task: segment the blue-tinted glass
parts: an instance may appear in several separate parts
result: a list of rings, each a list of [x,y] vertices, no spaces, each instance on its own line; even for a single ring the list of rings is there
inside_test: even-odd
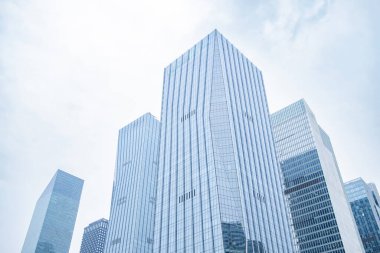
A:
[[[380,198],[376,186],[373,184],[368,184],[364,182],[361,178],[358,178],[349,182],[345,184],[345,188],[348,199],[350,202],[352,210],[366,253],[380,253],[380,208],[379,204]]]
[[[332,252],[337,253],[362,252],[362,248],[349,206],[346,199],[341,178],[331,143],[328,136],[317,123],[313,114],[304,101],[301,100],[275,113],[271,117],[277,153],[279,158],[285,187],[285,194],[287,198],[292,220],[292,225],[298,251],[304,253]]]
[[[109,224],[106,241],[105,252],[152,252],[153,242],[154,213],[156,200],[156,185],[158,166],[159,136],[160,132],[160,123],[150,114],[146,114],[141,117],[120,130],[119,134],[116,167],[114,180]]]
[[[69,252],[70,245],[78,209],[83,185],[83,180],[73,176],[59,169],[37,202],[24,244],[23,246],[22,253],[29,253],[33,252],[38,253],[65,253]]]
[[[161,117],[162,124],[161,133],[154,246],[154,252],[292,252],[291,234],[286,211],[278,164],[276,158],[266,98],[261,73],[252,63],[218,32],[214,31],[177,59],[165,69]]]
[[[84,232],[81,245],[80,253],[102,253],[104,252],[105,242],[108,226],[108,220],[104,219],[99,220],[92,223],[84,229]]]

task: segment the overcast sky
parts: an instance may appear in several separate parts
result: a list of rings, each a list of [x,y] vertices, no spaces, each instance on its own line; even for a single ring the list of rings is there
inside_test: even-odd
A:
[[[79,253],[83,228],[93,221],[102,217],[108,218],[115,162],[118,129],[148,111],[159,117],[164,67],[216,28],[262,70],[270,108],[273,112],[301,98],[306,99],[321,125],[330,135],[344,181],[360,176],[380,186],[379,150],[380,136],[380,2],[376,0],[339,0],[335,1],[289,0],[187,0],[130,1],[122,0],[0,0],[0,239],[0,252],[20,252],[32,215],[35,203],[57,169],[60,168],[85,180],[70,253]]]

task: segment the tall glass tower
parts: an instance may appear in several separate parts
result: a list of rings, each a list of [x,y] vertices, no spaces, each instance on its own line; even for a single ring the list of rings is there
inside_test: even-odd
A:
[[[40,197],[35,207],[33,215],[22,250],[22,253],[43,253],[47,252],[52,253],[65,253],[69,252],[73,231],[77,215],[83,184],[83,180],[61,170],[58,170]]]
[[[166,253],[173,252],[259,252],[284,253],[293,251],[280,174],[275,152],[267,103],[261,71],[256,67],[216,30],[165,68],[161,118],[161,134],[154,245],[154,252]]]
[[[330,140],[328,136],[318,124],[312,112],[303,99],[275,113],[271,116],[276,148],[283,175],[285,187],[285,194],[288,200],[295,234],[297,239],[297,245],[301,253],[321,252],[342,253],[355,253],[364,252],[361,243],[349,205],[346,198],[341,177]]]
[[[152,252],[153,240],[154,215],[156,199],[156,186],[158,166],[160,123],[149,112],[126,126],[119,131],[118,146],[110,215],[109,224],[106,240],[105,252],[109,253],[132,252]]]
[[[108,226],[108,220],[103,218],[102,218],[88,225],[84,230],[81,246],[80,253],[102,253],[104,252],[105,242]]]
[[[371,184],[367,184],[363,179],[359,178],[345,183],[345,190],[349,201],[351,205],[351,207],[366,253],[380,253],[380,199],[379,194],[375,185],[370,183]]]

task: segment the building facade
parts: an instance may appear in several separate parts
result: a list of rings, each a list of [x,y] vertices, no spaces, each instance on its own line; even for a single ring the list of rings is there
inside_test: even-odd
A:
[[[364,252],[361,243],[349,205],[346,198],[341,177],[329,137],[318,124],[314,115],[303,99],[275,113],[271,117],[277,153],[282,171],[285,187],[285,192],[289,205],[292,221],[293,230],[296,237],[297,247],[301,253],[324,252],[345,253],[355,253]]]
[[[69,252],[73,231],[77,215],[83,184],[83,180],[61,170],[58,170],[40,197],[35,207],[33,215],[21,253],[65,253]]]
[[[106,237],[108,226],[108,220],[103,218],[102,218],[88,225],[84,230],[81,246],[80,253],[103,253],[105,244]]]
[[[118,145],[116,165],[113,188],[109,225],[107,234],[105,252],[109,253],[130,252],[152,252],[153,242],[154,213],[156,200],[156,185],[158,166],[160,123],[150,114],[145,114],[119,131]]]
[[[360,178],[350,181],[345,184],[345,189],[359,232],[366,253],[380,253],[380,199],[379,194],[375,185],[370,183],[371,184],[367,184],[363,179]]]
[[[267,103],[261,71],[255,66],[216,30],[165,68],[161,118],[161,134],[154,245],[154,252],[160,253],[179,252],[256,252],[277,253],[293,252],[292,242],[278,164],[276,157]]]

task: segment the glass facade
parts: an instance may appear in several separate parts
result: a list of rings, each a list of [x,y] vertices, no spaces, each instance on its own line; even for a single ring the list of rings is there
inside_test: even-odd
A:
[[[103,253],[105,244],[106,235],[108,227],[108,220],[107,220],[103,218],[101,219],[96,221],[88,225],[84,230],[81,246],[80,253]]]
[[[149,112],[126,126],[119,131],[118,147],[111,206],[109,225],[106,241],[105,252],[109,253],[113,252],[117,253],[122,252],[152,252],[153,242],[154,213],[156,200],[156,185],[158,166],[160,123]]]
[[[165,68],[161,118],[161,134],[154,245],[154,252],[204,252],[259,252],[273,253],[293,252],[290,228],[288,220],[278,164],[276,157],[262,75],[260,70],[256,67],[216,30]]]
[[[359,178],[354,180],[350,181],[345,184],[345,190],[349,201],[351,205],[351,207],[364,247],[366,253],[380,253],[380,198],[376,186],[373,184],[367,184],[363,179]]]
[[[77,214],[83,185],[83,180],[76,177],[61,170],[58,170],[42,194],[37,202],[22,250],[22,253],[65,253],[69,252],[72,236]]]
[[[318,124],[313,114],[303,99],[275,113],[271,117],[277,154],[280,162],[285,188],[285,193],[288,203],[292,219],[293,232],[296,238],[297,250],[303,253],[333,252],[338,253],[356,253],[363,252],[363,250],[350,208],[346,198],[341,177],[329,137]]]

